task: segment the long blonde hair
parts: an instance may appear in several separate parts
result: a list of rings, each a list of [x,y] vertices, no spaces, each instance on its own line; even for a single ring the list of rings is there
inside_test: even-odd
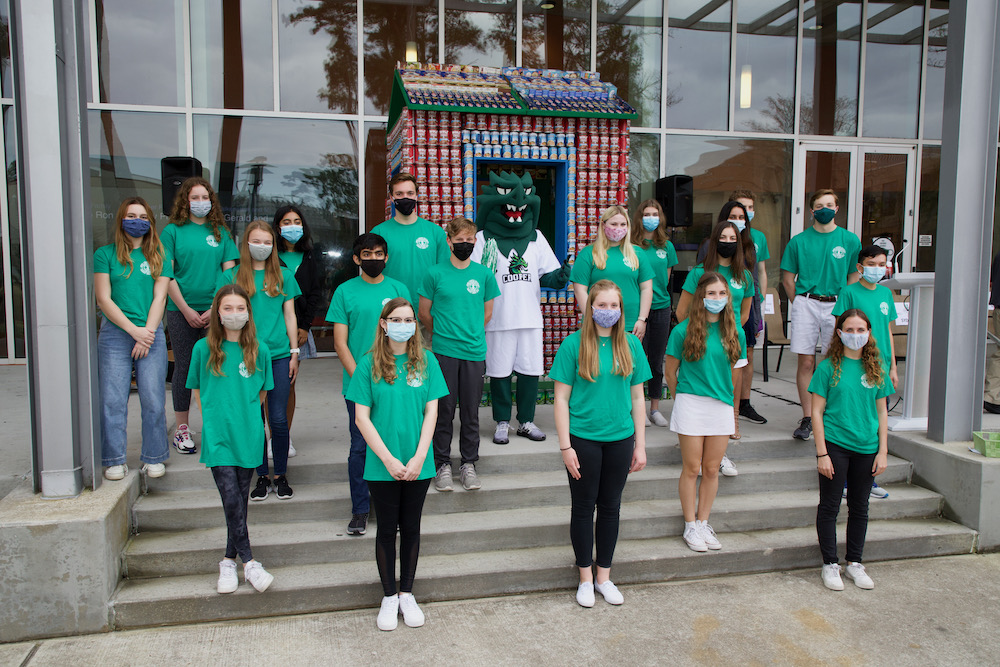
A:
[[[268,296],[274,297],[283,294],[283,277],[278,252],[278,243],[271,225],[264,220],[255,220],[248,225],[242,237],[239,248],[240,256],[240,263],[236,274],[235,281],[251,298],[256,293],[255,274],[253,267],[253,259],[250,254],[248,240],[251,232],[257,230],[264,230],[272,237],[272,252],[264,262],[265,266],[264,283],[264,290]]]
[[[734,364],[740,359],[742,350],[735,318],[732,297],[726,279],[719,273],[707,270],[698,281],[690,311],[683,349],[684,360],[691,362],[701,360],[705,356],[708,325],[707,318],[707,309],[703,306],[708,286],[720,281],[725,287],[729,296],[725,309],[720,314],[720,336],[730,362]]]
[[[598,331],[593,318],[593,303],[599,294],[608,291],[616,292],[619,302],[619,308],[623,307],[621,289],[613,282],[603,278],[590,287],[587,303],[580,332],[580,345],[577,363],[579,376],[586,381],[594,382],[600,370]],[[612,373],[623,376],[630,376],[633,371],[633,360],[624,325],[623,318],[619,317],[618,321],[611,327],[611,338],[613,358]]]
[[[182,226],[190,222],[191,215],[189,197],[191,190],[198,185],[203,186],[208,192],[212,207],[207,217],[208,222],[212,230],[213,235],[216,241],[221,241],[223,231],[227,234],[231,233],[225,222],[220,201],[215,191],[207,180],[200,177],[190,177],[183,182],[177,192],[169,220],[170,223]]]
[[[242,297],[246,303],[249,320],[240,332],[238,343],[242,351],[243,360],[248,373],[252,376],[256,371],[256,365],[258,353],[258,342],[249,295],[239,285],[231,284],[222,287],[217,291],[211,307],[209,324],[206,336],[210,352],[207,366],[212,373],[217,376],[223,376],[221,367],[226,355],[222,349],[222,342],[226,340],[225,329],[221,322],[219,311],[221,301],[223,297],[231,295]]]
[[[864,321],[869,331],[869,339],[861,351],[861,359],[865,373],[870,384],[877,387],[882,384],[884,375],[880,352],[877,346],[877,341],[873,333],[870,321],[863,311],[856,309],[848,309],[838,317],[836,324],[837,330],[842,330],[845,321],[851,317],[858,317]],[[827,358],[831,360],[834,371],[831,381],[831,387],[836,386],[839,382],[845,347],[839,335],[835,332],[829,346]]]
[[[632,227],[630,238],[633,244],[642,248],[647,248],[651,246],[658,248],[665,248],[669,239],[666,230],[666,219],[661,205],[656,199],[648,199],[641,202],[636,209],[635,217],[638,223]],[[645,229],[641,222],[646,208],[655,208],[660,221],[658,226],[652,233],[652,239],[646,239],[644,235]]]
[[[370,352],[372,359],[372,378],[375,383],[384,380],[391,385],[397,378],[395,357],[390,346],[390,340],[386,332],[382,328],[382,324],[395,309],[404,306],[408,307],[416,318],[412,305],[406,298],[396,297],[387,302],[382,309]],[[426,362],[425,351],[419,326],[417,326],[414,334],[406,343],[407,361],[405,367],[407,380],[426,377]]]
[[[597,237],[592,245],[592,254],[594,265],[597,269],[602,270],[606,269],[608,250],[610,243],[604,232],[605,224],[610,218],[620,214],[624,216],[627,224],[625,237],[620,243],[621,249],[625,262],[631,269],[636,270],[639,266],[639,260],[630,239],[631,225],[629,214],[624,206],[614,205],[607,208],[602,214]]]
[[[114,245],[117,258],[120,264],[128,267],[128,271],[125,275],[126,278],[130,276],[134,268],[131,257],[132,247],[131,238],[124,231],[122,223],[129,207],[133,205],[140,205],[144,207],[150,224],[150,229],[142,238],[140,247],[149,267],[151,275],[154,281],[159,278],[162,272],[164,257],[164,250],[156,229],[155,216],[148,203],[142,197],[134,197],[125,200],[121,203],[115,216]]]

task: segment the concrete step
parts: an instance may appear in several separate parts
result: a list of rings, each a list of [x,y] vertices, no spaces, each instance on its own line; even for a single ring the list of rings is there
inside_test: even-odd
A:
[[[268,568],[276,577],[269,591],[259,595],[243,582],[238,592],[228,596],[215,593],[215,573],[124,581],[111,603],[113,628],[128,628],[348,609],[371,608],[373,621],[382,594],[373,557],[363,561]],[[822,592],[819,576],[820,562],[814,527],[804,527],[732,533],[719,531],[724,550],[703,554],[690,551],[678,537],[619,541],[615,556],[614,579],[617,583],[635,583],[800,568],[816,568],[817,595]],[[424,555],[420,561],[414,593],[420,601],[476,598],[565,588],[567,608],[571,608],[577,579],[568,538],[562,545],[450,555]],[[869,525],[865,556],[874,580],[878,582],[877,560],[969,553],[974,549],[977,532],[941,519],[873,520]]]
[[[565,544],[568,538],[569,499],[566,493],[562,504],[555,506],[425,515],[422,523],[421,554],[425,556],[485,551],[498,548],[521,549]],[[346,520],[253,524],[250,530],[255,557],[272,567],[369,560],[374,550],[375,522],[370,523],[366,536],[345,535]],[[150,577],[168,577],[217,571],[217,561],[226,542],[225,526],[197,530],[141,533],[132,540],[125,552],[126,577],[133,580]],[[739,532],[807,526],[815,521],[817,492],[813,489],[748,495],[720,494],[713,507],[712,524],[719,533]],[[684,526],[679,501],[672,499],[626,501],[621,508],[620,539],[648,539],[679,536]],[[940,515],[941,497],[932,491],[904,484],[886,485],[890,497],[870,502],[870,516],[872,520],[928,518]],[[838,517],[846,522],[846,507]],[[221,512],[217,512],[217,521],[221,523]]]
[[[568,494],[565,470],[483,475],[483,489],[473,492],[456,491],[449,493],[429,492],[424,514],[471,512],[567,504]],[[133,529],[138,532],[194,530],[218,524],[221,516],[221,505],[216,488],[167,491],[154,490],[139,499],[133,509]],[[299,484],[291,479],[295,493],[292,499],[281,501],[272,495],[262,502],[250,502],[249,521],[253,524],[324,520],[349,520],[350,494],[348,483]],[[784,490],[816,489],[817,480],[814,454],[807,457],[739,460],[740,476],[723,479],[721,488],[725,494],[746,494]],[[677,482],[681,469],[679,465],[648,467],[630,478],[625,490],[625,500],[646,500],[677,498]],[[889,456],[889,468],[879,480],[888,484],[908,481],[911,469],[909,462]]]

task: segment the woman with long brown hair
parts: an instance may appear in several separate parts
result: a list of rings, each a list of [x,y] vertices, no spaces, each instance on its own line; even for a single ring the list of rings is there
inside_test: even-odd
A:
[[[165,473],[164,461],[169,457],[165,417],[165,384],[167,369],[167,353],[162,321],[168,286],[173,273],[156,230],[154,214],[145,199],[134,197],[121,202],[114,219],[113,242],[98,249],[94,255],[94,288],[97,302],[104,319],[98,338],[98,360],[101,412],[102,463],[105,477],[110,480],[122,479],[126,475],[127,412],[132,373],[134,369],[142,414],[142,443],[140,459],[143,463],[142,471],[150,477],[162,477]]]
[[[621,497],[629,473],[641,471],[646,464],[643,384],[651,374],[639,340],[627,332],[622,315],[622,296],[620,288],[610,280],[599,280],[590,289],[580,330],[571,334],[561,343],[550,372],[555,384],[555,419],[560,449],[567,472],[572,499],[570,531],[579,578],[576,600],[583,607],[593,607],[596,589],[611,604],[623,604],[623,597],[610,579],[610,570],[617,540]],[[593,568],[596,531],[596,574]]]
[[[860,309],[849,309],[838,317],[835,334],[830,344],[827,358],[818,365],[808,386],[812,396],[812,421],[816,450],[820,497],[816,520],[818,539],[823,560],[822,581],[831,590],[844,590],[837,553],[836,523],[844,489],[846,484],[848,512],[845,573],[859,588],[870,589],[875,586],[861,563],[867,528],[869,498],[874,476],[880,475],[887,468],[887,407],[885,398],[894,392],[867,317]]]

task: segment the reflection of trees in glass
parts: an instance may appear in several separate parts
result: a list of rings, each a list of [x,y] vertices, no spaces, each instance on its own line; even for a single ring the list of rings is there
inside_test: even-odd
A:
[[[620,96],[628,102],[638,111],[640,124],[647,125],[655,124],[645,121],[657,118],[660,98],[660,67],[649,68],[645,67],[642,39],[644,27],[642,18],[635,18],[633,24],[626,23],[631,17],[624,15],[605,0],[598,2],[598,45],[597,64],[602,80],[616,85]],[[622,22],[601,22],[614,20],[618,16]]]
[[[9,66],[10,58],[9,27],[9,23],[7,17],[0,17],[0,68],[5,69]]]
[[[290,195],[296,197],[310,196],[318,200],[322,209],[337,215],[356,218],[358,209],[358,173],[356,159],[354,155],[326,153],[322,158],[320,167],[313,167],[296,170],[284,178],[282,184],[289,189]]]
[[[355,38],[357,15],[357,5],[353,2],[345,2],[338,0],[325,0],[315,5],[306,7],[300,11],[287,16],[286,23],[312,22],[311,33],[316,34],[322,31],[330,36],[328,56],[324,62],[327,87],[316,92],[318,96],[327,102],[328,108],[347,112],[354,111],[357,106],[356,90],[357,86],[357,56],[355,48]]]
[[[501,46],[501,42],[496,41],[492,30],[489,37],[483,38],[483,30],[474,25],[467,17],[464,12],[446,11],[445,18],[446,43],[444,59],[445,63],[456,64],[468,64],[457,62],[459,58],[459,53],[465,49],[470,48],[481,53],[486,53],[486,45],[492,41]],[[497,67],[503,63],[494,63]]]
[[[779,95],[766,97],[765,107],[760,113],[767,121],[751,120],[746,122],[747,129],[758,132],[779,133],[793,133],[795,106],[793,97]],[[853,135],[856,124],[857,105],[855,100],[847,97],[838,97],[835,102],[833,135]],[[804,98],[801,104],[800,131],[807,134],[815,132],[813,100]]]
[[[405,61],[406,45],[409,40],[415,43],[417,56],[421,62],[437,60],[438,24],[437,1],[432,6],[425,1],[425,5],[395,4],[365,4],[364,12],[365,95],[378,113],[387,113],[390,99],[393,72],[397,62]]]
[[[569,70],[590,70],[590,0],[567,0],[560,4],[557,0],[556,8],[537,14],[529,14],[529,8],[525,6],[522,33],[522,63],[524,67],[535,68],[549,68]]]
[[[654,181],[659,177],[659,138],[655,135],[632,134],[629,153],[629,177],[627,206],[634,207],[642,200],[653,196]]]

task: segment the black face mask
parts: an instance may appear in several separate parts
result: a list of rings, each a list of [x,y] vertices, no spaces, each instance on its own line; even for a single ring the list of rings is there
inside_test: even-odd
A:
[[[461,243],[453,243],[452,251],[456,258],[461,261],[464,261],[470,257],[474,249],[475,243],[463,242]]]
[[[360,264],[362,271],[367,275],[372,278],[378,277],[384,271],[386,264],[386,259],[361,259]]]
[[[736,253],[738,245],[738,242],[727,242],[719,241],[717,244],[717,251],[719,256],[729,259],[733,257]]]
[[[405,216],[412,214],[416,207],[417,203],[417,199],[407,198],[399,198],[393,200],[397,211]]]

